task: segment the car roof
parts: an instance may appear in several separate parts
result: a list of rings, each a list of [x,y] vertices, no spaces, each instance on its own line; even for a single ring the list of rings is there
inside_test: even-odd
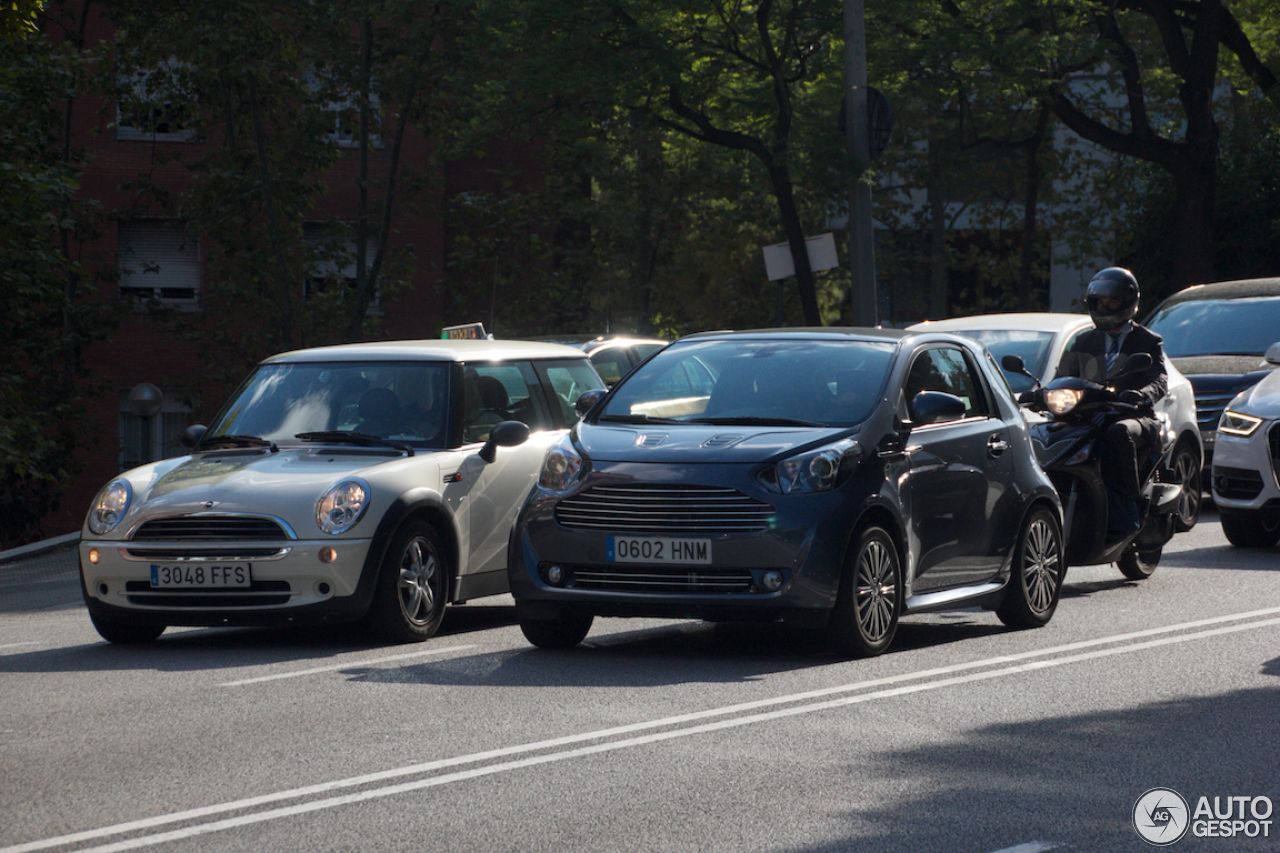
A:
[[[1177,292],[1163,300],[1153,311],[1166,306],[1183,302],[1211,299],[1232,299],[1262,296],[1280,296],[1280,277],[1271,277],[1228,281],[1203,284],[1189,287]]]
[[[440,339],[384,341],[337,345],[290,351],[264,359],[263,363],[284,361],[297,362],[421,360],[431,361],[496,361],[512,359],[584,359],[585,355],[580,349],[552,343],[524,341],[473,339],[450,340]]]
[[[945,331],[999,329],[1054,332],[1075,327],[1093,325],[1089,315],[1063,312],[1024,312],[1020,313],[999,313],[975,315],[923,322],[912,325],[908,329],[919,331]]]
[[[896,342],[919,333],[889,328],[855,327],[794,327],[792,328],[774,328],[750,330],[725,330],[701,332],[683,336],[679,341],[744,338],[770,338],[800,340],[814,340],[819,339],[838,340],[857,339]]]
[[[587,351],[597,348],[606,344],[655,344],[664,346],[671,341],[653,337],[625,334],[588,335],[554,335],[531,338],[527,340],[563,344]]]

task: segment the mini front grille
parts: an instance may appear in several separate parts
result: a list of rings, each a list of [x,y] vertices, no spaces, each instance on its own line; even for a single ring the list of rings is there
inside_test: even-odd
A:
[[[218,589],[195,588],[186,590],[164,589],[155,589],[146,581],[126,581],[126,599],[132,605],[177,608],[228,608],[274,606],[283,605],[289,603],[291,588],[287,581],[273,580],[269,581],[253,581],[248,588]]]
[[[198,514],[151,519],[143,523],[130,538],[134,541],[218,541],[281,540],[290,538],[280,523],[273,519],[259,516],[235,515],[213,515]]]
[[[751,571],[738,569],[719,569],[659,568],[647,565],[644,569],[580,567],[572,570],[567,585],[573,588],[602,591],[650,593],[695,594],[738,594],[752,592],[753,578]]]
[[[685,485],[632,484],[628,485],[599,485],[559,502],[555,510],[556,521],[566,528],[620,532],[656,531],[665,532],[757,532],[767,529],[775,514],[773,507],[731,488]]]
[[[129,548],[124,550],[128,557],[141,560],[163,560],[176,562],[195,561],[212,561],[216,560],[233,561],[276,559],[288,553],[290,549],[273,547],[257,548],[242,547],[238,548],[202,548],[198,551],[178,550],[172,547],[150,547],[146,548]]]

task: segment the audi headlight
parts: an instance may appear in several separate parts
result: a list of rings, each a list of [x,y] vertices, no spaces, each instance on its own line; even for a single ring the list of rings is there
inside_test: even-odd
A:
[[[580,478],[583,466],[582,458],[573,447],[571,441],[566,437],[556,444],[551,446],[544,457],[538,481],[540,487],[548,491],[559,492],[568,491]]]
[[[771,491],[783,494],[793,494],[826,491],[834,488],[844,481],[854,464],[861,456],[861,448],[856,441],[846,439],[831,445],[782,460],[760,475],[761,483]]]
[[[88,513],[87,523],[90,531],[96,535],[103,535],[115,528],[127,512],[131,499],[131,487],[126,480],[114,480],[100,491],[93,502]]]
[[[360,480],[353,479],[340,482],[329,488],[316,504],[316,523],[321,530],[330,534],[340,534],[352,528],[360,519],[368,507],[370,491],[368,485]]]
[[[1260,418],[1228,410],[1223,411],[1218,427],[1218,431],[1232,435],[1245,436],[1251,435],[1263,422]]]
[[[1076,407],[1084,396],[1084,391],[1077,389],[1060,389],[1045,390],[1044,394],[1045,404],[1049,411],[1056,415],[1063,415],[1068,413]]]

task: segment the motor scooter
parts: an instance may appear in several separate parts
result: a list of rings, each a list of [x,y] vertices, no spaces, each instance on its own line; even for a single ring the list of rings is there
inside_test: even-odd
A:
[[[1077,377],[1060,377],[1042,386],[1017,355],[1005,355],[1001,362],[1004,369],[1031,377],[1037,386],[1019,396],[1019,404],[1045,415],[1048,420],[1030,425],[1034,453],[1063,500],[1067,565],[1090,565],[1116,563],[1125,578],[1143,580],[1155,572],[1165,544],[1173,537],[1182,484],[1161,482],[1161,471],[1172,469],[1170,458],[1176,438],[1168,415],[1119,401],[1114,388]],[[1121,535],[1109,532],[1109,518],[1114,509],[1099,458],[1100,446],[1111,423],[1121,417],[1152,417],[1158,425],[1159,436],[1149,436],[1150,453],[1140,454],[1138,512],[1141,525],[1135,531]],[[1151,356],[1140,353],[1130,356],[1124,368],[1108,380],[1150,368]]]

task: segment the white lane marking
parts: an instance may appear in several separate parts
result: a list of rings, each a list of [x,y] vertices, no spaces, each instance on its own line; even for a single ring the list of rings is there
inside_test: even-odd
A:
[[[303,676],[363,666],[367,666],[417,657],[474,649],[476,645],[464,645],[455,647],[433,648],[422,651],[367,660],[357,660],[343,663],[239,680],[220,684],[217,686],[226,687],[242,686],[269,681]]]
[[[5,644],[0,644],[0,650],[29,646],[39,645],[39,642],[30,641],[25,642],[21,642]]]
[[[996,851],[992,853],[1038,853],[1059,848],[1065,845],[1058,842],[1032,841]]]
[[[130,849],[292,815],[296,815],[537,765],[872,701],[980,681],[1280,624],[1280,617],[1077,654],[1046,661],[1033,661],[1001,669],[888,689],[596,745],[501,763],[283,808],[86,849],[79,853],[102,853]],[[1279,607],[1125,634],[852,684],[725,707],[430,762],[109,826],[1,848],[0,853],[23,853],[247,809],[271,803],[499,758],[728,714],[950,672],[1118,642],[1133,638],[1280,613]]]

